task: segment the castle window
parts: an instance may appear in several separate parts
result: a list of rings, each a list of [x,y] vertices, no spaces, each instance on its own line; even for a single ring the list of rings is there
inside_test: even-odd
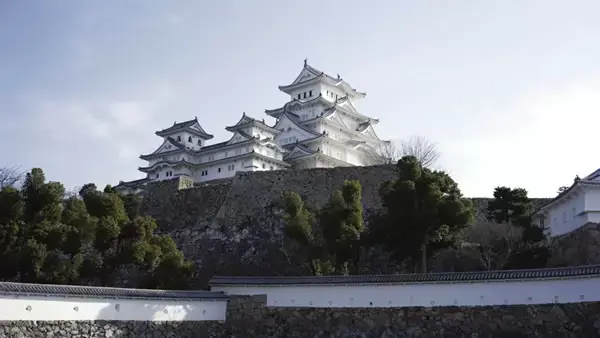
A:
[[[313,96],[312,91],[311,89],[309,92],[309,97],[312,97]]]
[[[178,136],[177,139],[177,141],[181,141],[181,136]]]
[[[218,170],[219,174],[221,172],[221,168],[219,166]]]
[[[156,178],[159,178],[160,175],[158,174],[156,174]]]
[[[197,143],[200,147],[202,145],[201,140],[200,138]]]
[[[235,169],[235,164],[232,164],[228,165],[228,170],[231,171]]]
[[[191,143],[193,142],[192,138],[190,135],[188,138],[188,142]]]
[[[307,92],[304,92],[303,95],[304,98],[308,97],[307,96]]]
[[[267,165],[263,163],[262,166],[263,169],[266,169],[267,167]]]
[[[270,170],[273,170],[275,168],[272,166],[270,166]]]
[[[299,99],[301,99],[301,93],[299,93],[297,97]]]

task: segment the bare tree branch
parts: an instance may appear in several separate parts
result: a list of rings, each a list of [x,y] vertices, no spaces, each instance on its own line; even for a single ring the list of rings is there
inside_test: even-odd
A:
[[[421,136],[413,136],[409,138],[400,142],[399,151],[401,157],[406,156],[413,156],[417,158],[420,162],[423,167],[427,167],[429,168],[436,164],[440,156],[440,154],[437,148],[436,144]]]
[[[392,141],[385,141],[380,143],[380,145],[371,152],[365,154],[364,161],[363,165],[372,165],[395,164],[401,158],[399,149],[396,146]]]
[[[395,164],[400,159],[404,156],[414,156],[420,161],[423,166],[429,168],[435,165],[440,156],[440,154],[435,143],[432,142],[421,136],[414,136],[399,142],[387,141],[382,142],[374,151],[374,152],[365,156],[365,165]]]
[[[7,187],[13,187],[19,183],[20,183],[25,173],[18,167],[0,167],[0,189]]]
[[[521,241],[523,229],[506,223],[480,222],[469,229],[465,235],[465,240],[470,246],[474,246],[478,248],[478,257],[481,264],[488,270],[500,270],[505,266],[511,256],[518,248]]]

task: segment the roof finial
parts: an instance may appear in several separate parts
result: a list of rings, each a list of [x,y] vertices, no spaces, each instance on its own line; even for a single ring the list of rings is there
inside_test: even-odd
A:
[[[340,76],[338,72],[337,77],[337,79],[340,79]]]
[[[304,61],[304,66],[308,65],[307,64],[307,58],[305,58]]]

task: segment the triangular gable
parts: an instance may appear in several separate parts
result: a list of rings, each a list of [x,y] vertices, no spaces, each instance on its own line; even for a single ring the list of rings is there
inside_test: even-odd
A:
[[[326,117],[328,120],[333,121],[347,128],[349,128],[348,127],[342,118],[337,111],[334,110]]]
[[[282,134],[286,134],[289,135],[292,130],[300,139],[312,138],[321,135],[304,126],[295,119],[288,114],[284,113],[273,128],[281,131],[280,132],[277,137],[277,139],[281,138]]]
[[[287,154],[286,155],[286,159],[290,159],[309,155],[310,155],[316,152],[305,147],[299,146],[301,145],[297,145],[293,148],[294,149]]]
[[[190,126],[188,127],[191,129],[196,130],[202,133],[209,135],[200,125],[198,121],[196,121]]]
[[[600,169],[598,169],[592,173],[584,178],[586,180],[595,181],[599,181],[600,183]]]
[[[240,119],[236,124],[231,127],[233,127],[246,124],[252,122],[256,120],[248,116],[244,113]]]
[[[251,139],[250,138],[250,137],[244,133],[236,132],[232,137],[226,144],[228,145],[246,141]]]
[[[367,135],[378,140],[379,140],[379,138],[375,132],[375,131],[372,125],[368,124],[370,125],[362,131],[361,130],[361,134],[366,135]]]
[[[345,109],[351,112],[358,113],[357,109],[355,108],[351,102],[347,97],[343,97],[336,102],[336,105]]]
[[[182,149],[182,146],[180,145],[170,138],[166,138],[160,147],[153,152],[152,155],[154,155],[158,154],[172,151]]]
[[[321,74],[315,72],[311,69],[310,68],[305,66],[290,86],[313,79],[319,76]]]

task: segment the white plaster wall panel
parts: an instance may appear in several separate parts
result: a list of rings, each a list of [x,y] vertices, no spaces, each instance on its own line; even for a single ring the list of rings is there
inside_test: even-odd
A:
[[[227,301],[165,301],[110,299],[71,298],[61,297],[32,297],[26,296],[16,297],[2,296],[0,300],[0,320],[54,321],[99,320],[138,321],[184,321],[225,320]]]

